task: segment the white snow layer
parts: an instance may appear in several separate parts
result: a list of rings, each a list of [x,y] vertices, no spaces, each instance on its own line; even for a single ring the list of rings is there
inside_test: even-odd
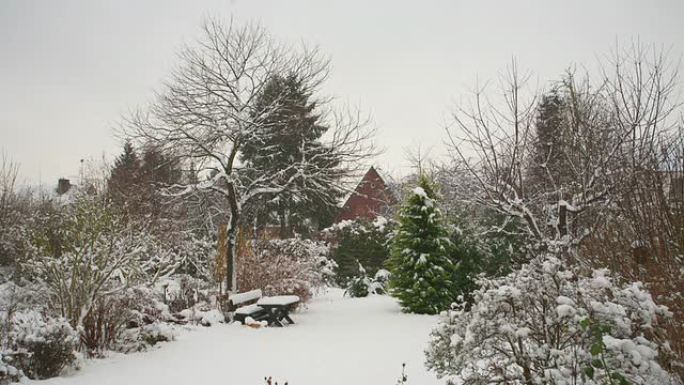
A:
[[[332,289],[326,294],[314,298],[306,308],[291,315],[297,324],[280,328],[255,328],[244,326],[221,324],[208,328],[196,328],[180,333],[174,342],[159,344],[160,348],[147,352],[119,355],[104,359],[87,361],[82,369],[69,376],[27,383],[43,385],[84,385],[88,384],[109,385],[158,385],[181,384],[223,385],[264,385],[264,376],[271,376],[280,383],[287,381],[293,385],[394,384],[400,376],[402,363],[406,363],[406,371],[410,384],[432,385],[443,383],[424,368],[424,353],[431,330],[437,321],[434,316],[404,314],[394,299],[387,296],[371,296],[364,298],[344,298],[340,289]]]
[[[229,300],[234,304],[237,304],[249,301],[256,300],[262,297],[262,291],[259,289],[248,291],[249,292],[239,293],[233,294],[229,296]]]
[[[416,187],[413,189],[413,193],[423,198],[427,198],[428,197],[426,192],[425,191],[422,187]]]
[[[277,305],[283,306],[295,304],[299,302],[300,298],[294,295],[284,295],[284,296],[262,297],[256,304],[260,306]]]

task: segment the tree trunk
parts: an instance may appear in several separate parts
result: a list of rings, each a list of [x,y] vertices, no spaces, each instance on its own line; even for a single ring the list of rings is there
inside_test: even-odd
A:
[[[228,238],[226,250],[226,259],[225,257],[226,265],[226,281],[225,285],[226,289],[226,292],[232,292],[237,289],[236,276],[236,268],[235,263],[236,259],[237,237],[237,227],[233,227],[231,223],[231,226],[228,230]]]
[[[290,224],[289,225],[288,217],[285,205],[281,202],[279,205],[278,211],[280,226],[280,238],[283,239],[289,238],[290,234],[289,228]]]
[[[559,210],[559,225],[558,223],[559,231],[559,235],[561,239],[568,235],[568,228],[567,211],[568,213],[567,207],[565,203],[561,204],[560,203]]]
[[[227,232],[227,240],[228,244],[226,248],[226,278],[226,292],[233,292],[237,290],[237,271],[236,267],[237,241],[238,225],[240,212],[234,184],[230,183],[228,185],[230,213],[230,217]]]
[[[570,235],[570,225],[568,215],[569,211],[566,203],[564,202],[559,205],[558,222],[558,229],[560,240],[564,242],[568,242],[568,235]],[[563,245],[561,251],[561,255],[564,261],[572,265],[576,263],[574,255],[575,250],[573,245],[569,243],[560,243]]]

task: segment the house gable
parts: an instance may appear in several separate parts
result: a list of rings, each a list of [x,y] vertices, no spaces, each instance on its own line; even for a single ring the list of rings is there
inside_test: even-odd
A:
[[[336,220],[338,222],[345,220],[354,220],[359,218],[374,219],[385,212],[388,206],[393,204],[397,201],[386,184],[374,167],[371,167],[367,172],[359,183],[354,191],[349,197],[343,206]]]

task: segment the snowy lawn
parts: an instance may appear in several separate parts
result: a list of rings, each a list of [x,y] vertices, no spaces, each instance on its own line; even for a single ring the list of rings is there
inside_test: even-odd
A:
[[[394,385],[401,372],[401,363],[407,363],[408,384],[427,385],[442,383],[424,369],[424,353],[429,333],[436,322],[436,317],[401,313],[395,300],[385,295],[354,299],[343,297],[341,290],[333,289],[326,294],[314,298],[307,308],[294,313],[292,317],[297,324],[281,328],[254,329],[235,325],[222,325],[181,332],[176,341],[162,344],[155,350],[99,360],[88,361],[84,368],[70,376],[37,382],[35,384],[96,385],[160,385],[183,384],[214,385],[262,385],[264,376],[273,376],[281,384],[288,380],[290,385],[366,385]]]

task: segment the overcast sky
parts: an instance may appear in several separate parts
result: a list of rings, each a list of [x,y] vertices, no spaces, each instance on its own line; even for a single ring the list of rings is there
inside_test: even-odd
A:
[[[177,61],[176,55],[181,45],[199,36],[199,25],[206,16],[233,18],[238,21],[260,21],[275,37],[289,43],[303,42],[318,46],[332,58],[333,72],[323,91],[341,101],[357,105],[372,116],[378,131],[377,142],[387,151],[376,160],[376,165],[398,174],[406,167],[405,152],[421,144],[439,154],[448,109],[471,90],[475,82],[496,78],[515,55],[521,67],[535,71],[535,81],[542,87],[572,64],[594,65],[597,58],[610,50],[618,39],[627,42],[635,38],[669,48],[678,60],[684,51],[684,0],[557,0],[354,1],[169,0],[147,1],[58,1],[0,0],[0,151],[19,163],[24,181],[53,185],[58,177],[74,177],[79,172],[79,159],[116,156],[121,147],[113,133],[123,113],[147,101]]]

